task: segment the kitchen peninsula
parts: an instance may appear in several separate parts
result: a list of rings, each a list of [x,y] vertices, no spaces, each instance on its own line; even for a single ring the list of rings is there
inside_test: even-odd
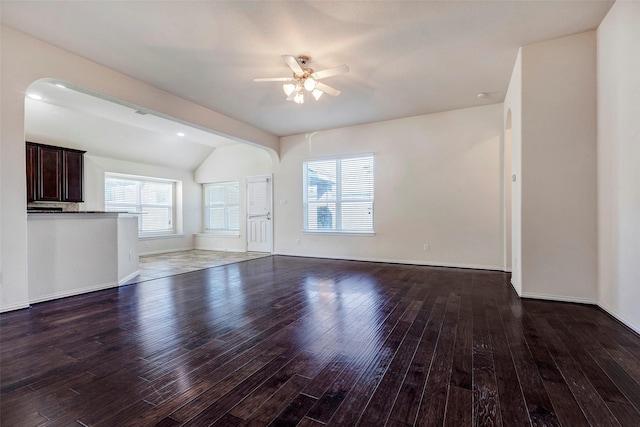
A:
[[[136,215],[112,212],[29,212],[27,226],[28,274],[29,302],[33,303],[119,286],[138,274],[138,220]]]

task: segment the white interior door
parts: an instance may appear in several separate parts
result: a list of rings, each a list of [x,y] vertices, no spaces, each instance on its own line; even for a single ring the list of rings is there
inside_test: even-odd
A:
[[[272,219],[272,180],[271,176],[266,175],[264,176],[254,176],[246,178],[247,186],[247,250],[251,252],[272,252],[272,240],[273,236]]]

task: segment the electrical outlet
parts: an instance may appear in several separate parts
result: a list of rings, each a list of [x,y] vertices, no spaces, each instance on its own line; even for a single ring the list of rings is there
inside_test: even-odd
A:
[[[429,244],[425,243],[423,247],[424,252],[425,251],[429,251]]]

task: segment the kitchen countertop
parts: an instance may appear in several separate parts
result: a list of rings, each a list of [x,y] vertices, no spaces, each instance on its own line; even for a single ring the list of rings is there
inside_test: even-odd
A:
[[[27,213],[45,213],[49,214],[50,213],[65,214],[96,213],[118,213],[118,212],[96,211],[70,211],[48,210],[41,209],[29,210],[28,208]]]
[[[65,218],[69,219],[78,218],[108,218],[131,217],[140,215],[135,213],[119,212],[93,211],[45,211],[37,210],[35,211],[27,211],[28,218],[35,219],[35,218],[44,219]]]

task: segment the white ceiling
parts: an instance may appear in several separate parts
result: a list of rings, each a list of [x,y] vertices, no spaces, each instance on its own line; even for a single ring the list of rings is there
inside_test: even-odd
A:
[[[41,95],[44,100],[35,100],[25,97],[25,127],[26,139],[33,142],[45,143],[86,150],[87,154],[186,170],[195,170],[216,147],[235,143],[229,139],[149,113],[143,115],[136,113],[137,109],[116,103],[69,88],[56,87],[56,80],[41,80],[29,86],[29,93]]]
[[[596,28],[612,5],[611,1],[208,1],[1,1],[1,17],[4,24],[187,99],[280,136],[443,111],[503,101],[519,46]],[[351,70],[348,74],[330,77],[324,81],[342,91],[339,97],[324,96],[317,102],[310,99],[302,105],[284,101],[285,96],[279,83],[254,83],[252,78],[289,76],[290,72],[281,58],[283,54],[312,56],[311,66],[317,70],[347,64]],[[483,100],[476,97],[480,91],[490,95]]]

